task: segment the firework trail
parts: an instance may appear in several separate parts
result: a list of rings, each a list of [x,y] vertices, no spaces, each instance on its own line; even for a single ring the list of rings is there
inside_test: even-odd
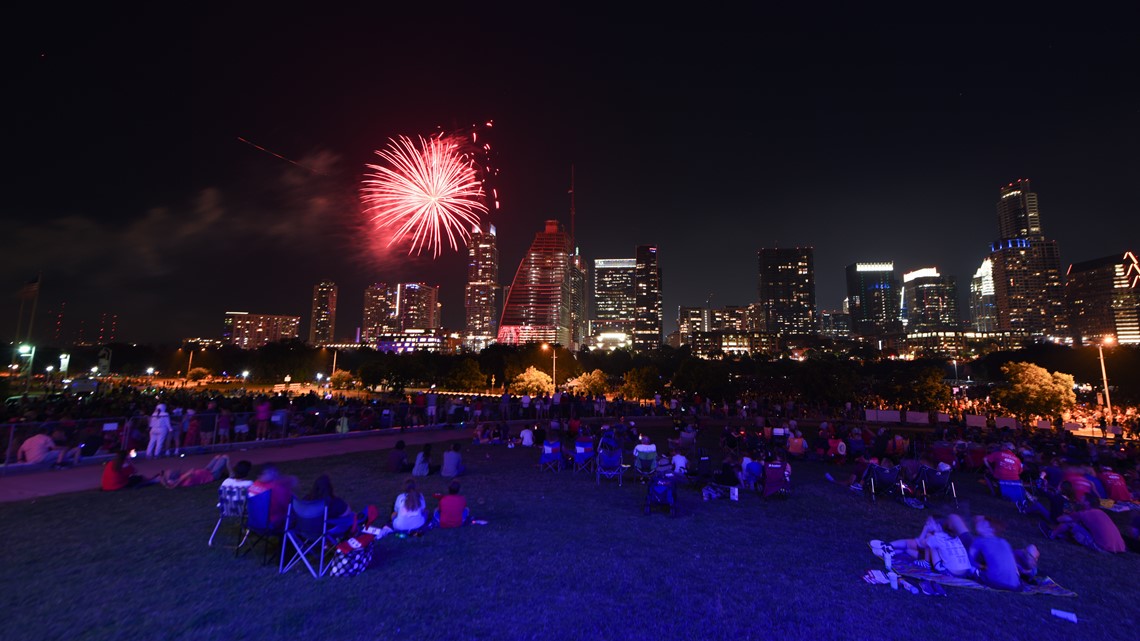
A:
[[[463,147],[476,144],[474,134],[471,141],[448,134],[439,134],[428,138],[419,137],[415,140],[404,136],[389,140],[389,145],[385,149],[375,151],[384,163],[365,165],[371,172],[366,175],[361,188],[362,202],[376,229],[390,233],[387,245],[408,243],[410,255],[430,250],[434,258],[440,256],[445,241],[455,251],[470,238],[470,230],[479,226],[481,215],[488,213],[487,194],[483,187],[483,169]]]

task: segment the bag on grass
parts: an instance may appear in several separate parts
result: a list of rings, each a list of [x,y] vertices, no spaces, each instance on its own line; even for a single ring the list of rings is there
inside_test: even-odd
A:
[[[372,561],[375,537],[370,534],[361,534],[344,541],[336,546],[333,560],[329,572],[331,576],[356,576],[365,570]]]

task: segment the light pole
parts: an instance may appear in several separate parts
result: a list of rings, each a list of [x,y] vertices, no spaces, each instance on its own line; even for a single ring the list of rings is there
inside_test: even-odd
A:
[[[22,357],[28,358],[28,361],[25,372],[25,382],[24,391],[27,392],[29,390],[32,376],[32,372],[34,365],[34,361],[36,350],[35,345],[21,344],[18,348],[18,354]]]
[[[952,361],[954,369],[954,373],[955,385],[956,385],[958,378],[958,374],[957,363],[956,359],[952,359]]]
[[[551,345],[545,343],[541,346],[543,350],[550,350],[552,354],[552,379],[555,391],[557,390],[556,366],[557,356],[556,349]]]
[[[1106,421],[1109,426],[1113,424],[1111,403],[1109,394],[1109,390],[1103,351],[1103,346],[1108,345],[1112,345],[1115,341],[1114,336],[1106,336],[1102,341],[1097,344],[1101,370],[1105,398],[1106,414]]]

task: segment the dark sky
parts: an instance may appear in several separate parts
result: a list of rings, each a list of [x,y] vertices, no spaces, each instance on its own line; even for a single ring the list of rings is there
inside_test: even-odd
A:
[[[1064,264],[1133,249],[1140,223],[1133,194],[1140,144],[1139,46],[1126,21],[1103,20],[1096,28],[992,20],[992,24],[821,22],[786,19],[759,11],[732,15],[648,14],[635,19],[550,13],[403,15],[384,9],[200,9],[183,14],[35,15],[22,20],[5,55],[4,251],[0,253],[0,286],[12,292],[42,272],[41,312],[66,304],[69,329],[106,311],[119,314],[119,339],[144,342],[217,335],[226,309],[299,315],[306,337],[312,285],[325,278],[340,284],[338,334],[348,338],[360,321],[363,288],[370,282],[421,280],[441,286],[445,325],[461,328],[465,256],[449,252],[437,260],[370,255],[356,191],[365,165],[390,136],[424,134],[492,119],[502,209],[490,218],[499,230],[502,281],[508,284],[530,242],[547,217],[568,221],[570,166],[576,169],[578,243],[587,259],[632,257],[636,244],[657,243],[662,262],[667,331],[674,326],[677,305],[746,304],[755,300],[757,248],[810,243],[815,247],[819,307],[841,306],[844,265],[861,260],[893,260],[900,272],[933,264],[966,286],[995,236],[998,186],[1020,177],[1033,179],[1046,235],[1059,240]],[[0,314],[15,332],[18,300],[6,294]],[[314,170],[303,169],[239,142],[239,135]]]

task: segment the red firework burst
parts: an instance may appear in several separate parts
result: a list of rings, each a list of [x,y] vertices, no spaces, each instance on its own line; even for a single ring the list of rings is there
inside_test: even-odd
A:
[[[392,233],[387,245],[409,243],[409,254],[419,254],[430,248],[434,258],[440,255],[445,239],[453,250],[458,250],[460,242],[466,243],[473,228],[478,226],[481,215],[487,213],[486,199],[477,167],[469,156],[460,150],[460,146],[444,134],[416,141],[404,136],[390,140],[386,148],[375,152],[385,162],[365,165],[372,171],[365,176],[361,189],[362,202],[376,229]]]

